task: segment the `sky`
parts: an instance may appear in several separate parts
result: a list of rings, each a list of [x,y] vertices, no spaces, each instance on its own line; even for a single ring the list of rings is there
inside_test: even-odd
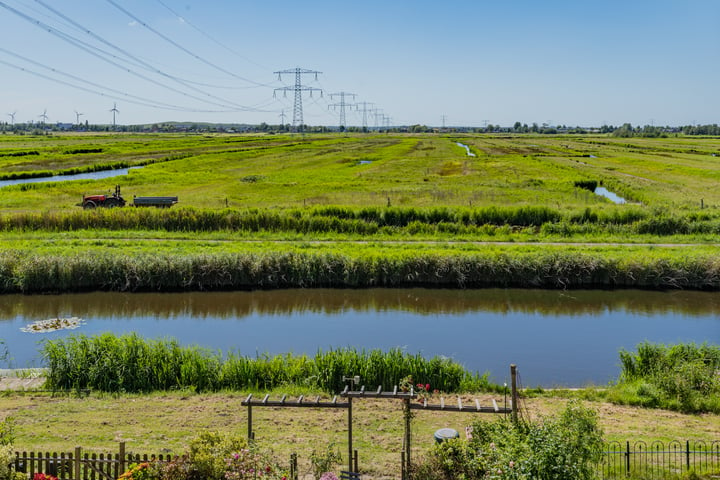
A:
[[[361,2],[315,1],[169,0],[0,0],[0,122],[17,122],[40,122],[45,111],[47,122],[112,124],[114,111],[118,124],[143,124],[169,121],[232,123],[290,123],[294,122],[295,73],[274,73],[300,68],[311,73],[301,75],[303,123],[311,125],[340,125],[343,107],[347,126],[377,125],[482,126],[489,124],[510,126],[516,122],[571,126],[632,125],[680,125],[720,123],[720,0],[443,0],[365,0]]]

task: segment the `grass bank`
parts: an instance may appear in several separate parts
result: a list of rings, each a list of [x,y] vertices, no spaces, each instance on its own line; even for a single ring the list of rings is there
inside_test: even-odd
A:
[[[11,415],[15,420],[15,447],[28,451],[66,451],[79,445],[91,452],[116,451],[118,441],[126,441],[129,452],[181,453],[187,450],[189,440],[201,432],[215,431],[242,436],[247,432],[247,409],[239,404],[247,397],[248,391],[196,394],[185,390],[141,395],[111,395],[93,394],[83,398],[36,393],[0,393],[0,419]],[[287,459],[292,452],[299,455],[302,473],[310,473],[309,457],[313,449],[322,448],[333,441],[346,457],[346,411],[302,409],[255,408],[253,412],[253,424],[260,447],[273,449],[280,458]],[[619,406],[599,401],[587,401],[586,405],[596,410],[605,441],[645,441],[649,446],[653,441],[688,440],[714,441],[720,438],[720,415],[692,415],[627,406]],[[353,430],[363,475],[369,478],[399,478],[400,452],[402,448],[403,417],[401,402],[379,400],[354,401],[353,412]],[[416,459],[433,446],[433,434],[437,429],[449,427],[461,432],[478,418],[475,414],[461,414],[453,412],[420,412],[412,419],[413,454]],[[554,398],[528,398],[523,403],[523,413],[532,419],[557,413],[565,406],[565,400]],[[271,392],[271,399],[279,399],[284,393],[294,398],[301,394],[314,398],[316,392],[305,389],[280,388]],[[487,406],[493,398],[502,405],[503,395],[461,394],[463,404],[472,404],[475,398]],[[324,401],[332,399],[323,394]],[[493,417],[481,416],[486,421]]]

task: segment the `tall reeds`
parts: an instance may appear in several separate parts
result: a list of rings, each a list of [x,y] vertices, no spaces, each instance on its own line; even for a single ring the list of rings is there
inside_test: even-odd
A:
[[[221,210],[186,208],[162,209],[138,209],[134,208],[85,210],[57,212],[25,212],[0,215],[0,231],[66,231],[89,229],[112,230],[142,230],[178,232],[204,232],[225,231],[317,233],[371,235],[380,232],[403,234],[445,232],[471,234],[484,234],[488,227],[541,227],[544,232],[560,231],[564,228],[573,230],[590,225],[597,226],[597,234],[615,226],[626,226],[625,231],[629,234],[667,235],[720,233],[720,217],[716,214],[693,214],[683,215],[664,212],[653,212],[637,207],[603,210],[587,208],[580,211],[561,212],[547,207],[521,206],[509,207],[459,208],[370,207],[358,208],[332,206],[303,209],[225,209]]]
[[[290,354],[249,357],[234,352],[223,357],[222,353],[194,347],[182,347],[174,339],[148,340],[135,334],[119,336],[107,333],[96,336],[72,335],[66,338],[46,341],[43,345],[43,354],[48,370],[48,388],[65,390],[90,389],[111,392],[145,392],[183,388],[191,388],[197,391],[271,389],[284,385],[299,385],[336,393],[344,387],[343,376],[360,375],[363,384],[375,387],[381,385],[390,388],[409,375],[418,381],[446,392],[499,388],[488,383],[487,376],[471,373],[450,359],[437,357],[429,359],[394,349],[386,352],[378,350],[359,350],[348,348],[316,352],[314,357]]]
[[[366,249],[354,249],[350,246],[343,249],[301,251],[262,250],[240,253],[225,252],[210,254],[197,253],[163,254],[152,251],[130,253],[94,250],[66,255],[36,254],[26,255],[18,251],[0,253],[0,293],[66,292],[96,290],[115,291],[184,291],[335,287],[345,288],[386,287],[414,287],[477,288],[492,287],[549,288],[625,288],[665,289],[670,288],[720,290],[720,259],[710,254],[689,255],[685,252],[659,252],[648,249],[635,249],[619,254],[610,250],[582,251],[545,248],[505,249],[483,249],[466,252],[427,248],[394,251]]]
[[[667,345],[644,342],[636,346],[636,352],[621,350],[620,355],[622,370],[618,383],[611,387],[607,395],[613,402],[668,409],[691,413],[707,412],[720,413],[720,346],[706,343],[699,345],[692,343],[685,344]]]

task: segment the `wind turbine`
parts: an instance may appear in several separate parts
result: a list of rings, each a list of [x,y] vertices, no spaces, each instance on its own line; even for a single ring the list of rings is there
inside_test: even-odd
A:
[[[47,109],[44,109],[44,110],[43,114],[39,115],[38,117],[43,119],[43,125],[45,124],[48,118],[47,113]]]
[[[7,114],[10,118],[11,116],[11,126],[14,126],[15,116],[17,112],[15,110],[13,113],[9,113]]]
[[[114,103],[113,108],[109,111],[113,113],[113,126],[115,129],[116,125],[116,114],[120,112],[119,111],[116,107],[116,103]]]
[[[76,119],[76,124],[80,125],[80,116],[84,115],[84,113],[81,113],[76,110],[75,109]]]

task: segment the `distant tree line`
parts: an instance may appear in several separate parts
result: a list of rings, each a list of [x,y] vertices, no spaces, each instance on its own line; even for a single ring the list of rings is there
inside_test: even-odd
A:
[[[505,133],[528,134],[575,134],[598,133],[624,138],[633,137],[666,137],[670,134],[720,136],[720,126],[716,124],[700,125],[690,125],[678,127],[646,125],[641,127],[626,123],[619,126],[605,125],[598,127],[587,127],[543,124],[534,123],[530,125],[516,121],[511,127],[489,124],[482,127],[466,127],[460,126],[439,128],[420,124],[405,126],[364,127],[354,126],[320,126],[302,125],[294,128],[291,124],[269,124],[264,122],[255,125],[247,124],[221,124],[196,122],[172,122],[132,125],[91,124],[86,121],[80,124],[22,123],[11,124],[7,122],[0,122],[0,132],[21,135],[46,135],[56,132],[74,131],[79,132],[126,132],[130,133],[151,132],[171,133],[175,132],[214,133],[284,133],[293,132],[316,133],[343,132],[362,133],[377,132],[412,133]]]

